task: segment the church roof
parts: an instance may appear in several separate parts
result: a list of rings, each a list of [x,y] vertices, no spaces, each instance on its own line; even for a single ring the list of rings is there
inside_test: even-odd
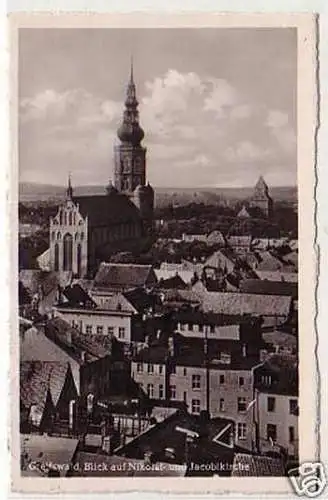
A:
[[[107,226],[111,224],[116,224],[135,221],[140,221],[140,217],[138,209],[126,195],[119,193],[113,190],[110,194],[99,196],[95,195],[75,197],[74,202],[78,204],[81,215],[84,217],[88,216],[89,227]]]

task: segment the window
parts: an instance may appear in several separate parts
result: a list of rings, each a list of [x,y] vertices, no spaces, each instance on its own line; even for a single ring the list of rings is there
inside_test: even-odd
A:
[[[187,400],[187,393],[185,390],[183,393],[183,400],[186,404]]]
[[[220,384],[224,384],[225,382],[225,377],[222,373],[219,377],[219,382]]]
[[[154,372],[154,365],[150,363],[149,363],[147,368],[147,372],[150,374],[153,374]]]
[[[242,397],[239,397],[238,400],[238,412],[245,412],[246,410],[246,398]]]
[[[224,410],[225,412],[224,398],[220,398],[219,403],[219,411],[223,412]]]
[[[244,377],[239,377],[239,386],[244,386],[244,381],[245,383]]]
[[[220,355],[220,362],[224,364],[230,364],[231,362],[231,354],[227,352],[221,352]]]
[[[86,333],[88,334],[92,334],[92,325],[86,325]]]
[[[293,426],[290,426],[289,429],[289,443],[294,443],[295,439],[295,430]]]
[[[176,399],[176,387],[175,385],[171,385],[170,388],[170,399]]]
[[[55,232],[53,231],[51,235],[51,239],[54,240],[55,238]]]
[[[192,403],[191,407],[193,415],[194,414],[199,414],[200,412],[200,400],[198,399],[192,399]]]
[[[107,332],[109,336],[113,336],[114,334],[114,327],[110,326],[107,328]]]
[[[203,332],[204,328],[204,325],[200,324],[199,326],[198,324],[198,330],[199,332]]]
[[[123,327],[119,327],[119,330],[118,335],[119,339],[123,339],[125,336],[125,328]]]
[[[177,366],[173,365],[171,367],[171,374],[176,374],[176,367]]]
[[[187,376],[187,369],[185,366],[183,369],[183,376]]]
[[[297,399],[290,399],[289,402],[289,413],[292,415],[298,415],[298,403]]]
[[[163,399],[164,397],[164,388],[162,384],[160,384],[159,387],[159,399]]]
[[[97,329],[97,334],[103,334],[103,326],[99,326],[98,324]]]
[[[163,372],[163,365],[159,365],[159,374],[162,374]]]
[[[197,374],[196,375],[192,375],[192,389],[195,390],[199,390],[201,386],[201,376]]]
[[[143,364],[141,363],[137,363],[137,372],[143,372]]]
[[[180,324],[180,331],[184,331],[185,329],[185,324],[181,323]]]
[[[238,423],[237,426],[237,439],[240,440],[245,440],[246,438],[246,429],[247,431],[246,423]]]
[[[275,410],[275,404],[276,402],[275,397],[268,397],[267,400],[267,411],[270,412],[274,412]]]
[[[193,324],[191,323],[188,324],[188,329],[189,331],[193,331]]]
[[[64,237],[63,250],[63,270],[66,271],[72,271],[73,255],[73,238],[71,234],[67,233]]]
[[[277,438],[277,429],[276,425],[272,424],[267,424],[267,440],[275,442]]]
[[[152,398],[153,396],[154,389],[153,384],[147,384],[147,394],[149,398]]]
[[[214,325],[210,325],[209,329],[210,327],[210,333],[215,333],[215,326]]]

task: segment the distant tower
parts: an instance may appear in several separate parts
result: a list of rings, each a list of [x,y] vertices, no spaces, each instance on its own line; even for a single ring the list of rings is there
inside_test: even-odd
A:
[[[133,69],[133,63],[131,59],[131,64],[130,79],[128,84],[122,123],[117,132],[118,138],[121,140],[119,145],[114,146],[114,159],[115,163],[114,172],[114,183],[115,187],[118,191],[128,195],[140,211],[140,215],[145,221],[149,221],[153,219],[154,199],[154,192],[149,183],[146,186],[146,148],[141,145],[144,136],[144,132],[139,123],[138,102],[136,96],[136,87],[134,82]]]
[[[264,215],[271,218],[273,211],[273,201],[269,194],[269,189],[267,185],[262,176],[261,175],[254,189],[254,193],[250,201],[250,207],[260,209]]]
[[[73,202],[73,190],[70,177],[69,175],[65,201],[58,207],[58,211],[56,216],[50,219],[50,266],[52,270],[60,272],[66,271],[70,271],[82,278],[87,273],[88,244],[88,219],[82,217],[79,211],[79,206]]]

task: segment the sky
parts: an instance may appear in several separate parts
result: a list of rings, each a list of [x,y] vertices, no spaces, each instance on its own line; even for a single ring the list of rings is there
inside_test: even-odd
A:
[[[297,34],[294,28],[246,28],[78,29],[21,29],[19,37],[19,157],[20,181],[64,185],[70,171],[73,185],[106,185],[113,176],[113,147],[118,141],[116,132],[122,118],[126,87],[129,77],[131,54],[134,62],[134,74],[139,104],[140,122],[145,132],[143,144],[147,149],[147,178],[154,187],[234,187],[254,185],[261,174],[271,186],[296,186],[297,160],[296,134]]]

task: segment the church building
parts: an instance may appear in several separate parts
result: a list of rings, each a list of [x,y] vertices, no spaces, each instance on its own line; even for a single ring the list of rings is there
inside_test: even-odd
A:
[[[133,67],[131,63],[131,73],[127,89],[123,119],[117,133],[120,144],[114,147],[114,185],[110,182],[106,189],[106,195],[74,196],[70,177],[65,200],[59,207],[56,216],[50,219],[50,269],[57,271],[70,271],[82,278],[90,271],[95,271],[101,262],[108,260],[112,253],[136,248],[140,244],[140,240],[151,232],[153,220],[154,202],[154,190],[146,180],[146,149],[141,143],[144,137],[144,132],[139,123],[138,102],[136,96],[136,88],[133,75]]]
[[[260,177],[256,185],[255,184],[254,192],[249,204],[250,208],[254,208],[258,209],[267,217],[271,217],[273,212],[273,201],[269,194],[269,190],[268,186],[264,180],[262,176]]]

